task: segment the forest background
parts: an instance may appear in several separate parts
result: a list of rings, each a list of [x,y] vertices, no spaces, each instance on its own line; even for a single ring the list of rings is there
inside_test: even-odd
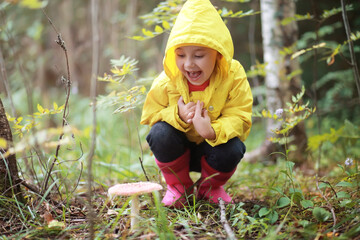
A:
[[[145,140],[149,127],[139,125],[142,103],[153,79],[161,72],[164,49],[170,29],[184,1],[178,0],[41,1],[35,0],[8,0],[0,3],[0,98],[4,107],[1,112],[1,169],[0,224],[0,231],[2,239],[13,238],[57,237],[67,238],[191,238],[232,238],[224,222],[220,220],[223,212],[219,208],[200,201],[183,211],[160,207],[157,194],[144,196],[142,226],[135,233],[130,230],[129,202],[133,199],[124,197],[114,204],[106,196],[107,188],[117,183],[144,181],[162,182]],[[359,204],[359,171],[360,139],[359,76],[356,60],[359,56],[360,21],[358,1],[316,0],[280,1],[213,0],[213,4],[217,7],[232,34],[235,51],[234,58],[240,61],[246,70],[254,94],[254,112],[252,132],[246,142],[247,153],[226,189],[234,196],[235,204],[226,207],[226,217],[236,238],[338,238],[345,239],[356,238],[360,233]],[[273,50],[270,60],[266,53]]]

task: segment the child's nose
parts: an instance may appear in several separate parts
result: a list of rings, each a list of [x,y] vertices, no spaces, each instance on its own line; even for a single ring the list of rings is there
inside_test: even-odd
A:
[[[185,67],[190,67],[194,66],[194,62],[191,58],[187,58],[185,61],[185,65],[184,63]]]

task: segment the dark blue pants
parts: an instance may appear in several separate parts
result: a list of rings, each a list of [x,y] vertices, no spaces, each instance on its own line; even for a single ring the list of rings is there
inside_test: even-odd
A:
[[[197,145],[196,143],[191,142],[186,138],[185,133],[181,132],[165,122],[159,122],[154,124],[146,138],[151,150],[155,156],[157,160],[164,163],[173,161],[183,155],[187,149],[190,149],[191,154],[190,165],[190,171],[201,172],[201,166],[200,161],[203,155],[205,156],[206,162],[214,169],[221,172],[230,172],[235,169],[242,158],[246,150],[246,148],[242,141],[238,138],[231,139],[226,143],[213,147],[205,141]]]

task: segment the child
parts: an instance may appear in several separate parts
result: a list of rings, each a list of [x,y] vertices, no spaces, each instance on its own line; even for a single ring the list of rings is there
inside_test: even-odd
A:
[[[253,100],[250,87],[243,68],[239,62],[232,59],[234,50],[231,36],[220,16],[209,0],[188,0],[184,5],[178,16],[169,37],[165,52],[164,64],[164,71],[154,81],[145,101],[140,124],[146,124],[152,127],[146,139],[167,184],[167,191],[162,201],[165,206],[182,207],[186,202],[185,193],[192,188],[193,182],[189,175],[189,171],[201,172],[201,179],[197,191],[197,197],[208,200],[213,203],[218,203],[219,196],[227,203],[231,203],[232,199],[225,191],[223,186],[234,173],[245,152],[245,146],[243,142],[250,132],[252,107]]]

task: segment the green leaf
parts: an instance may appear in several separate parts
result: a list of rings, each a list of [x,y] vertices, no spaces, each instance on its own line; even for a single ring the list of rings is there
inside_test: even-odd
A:
[[[170,25],[167,21],[163,21],[162,24],[163,28],[167,30],[170,29]]]
[[[306,13],[308,14],[302,15],[296,14],[295,16],[291,17],[284,18],[281,22],[281,25],[285,25],[289,24],[294,21],[298,21],[307,19],[311,19],[313,17],[309,14],[311,13]]]
[[[291,161],[287,161],[286,164],[286,166],[289,170],[291,173],[293,170],[293,166],[294,168],[295,163]]]
[[[44,108],[39,104],[37,104],[37,108],[40,113],[43,113],[44,112]]]
[[[155,28],[155,32],[160,33],[162,33],[164,31],[163,28],[158,25],[156,25]]]
[[[336,194],[337,196],[337,198],[350,198],[351,197],[347,192],[341,191]]]
[[[265,207],[264,207],[260,209],[259,212],[259,216],[262,217],[268,215],[270,212],[270,210]]]
[[[348,199],[344,199],[346,200],[341,201],[339,205],[341,206],[339,207],[351,207],[352,204],[353,206],[352,202],[353,204],[352,200]]]
[[[275,211],[271,211],[269,215],[267,216],[269,219],[270,224],[274,224],[278,219],[278,213]]]
[[[291,201],[288,197],[282,197],[278,199],[276,204],[277,206],[275,207],[280,208],[281,208],[285,207],[289,205]]]
[[[330,187],[329,186],[329,184],[322,182],[319,184],[319,188],[321,189]]]
[[[145,40],[145,38],[141,36],[132,36],[134,37],[130,37],[130,39],[137,40],[137,41],[141,41]]]
[[[310,200],[301,200],[300,203],[302,207],[306,209],[306,208],[310,208],[314,206],[314,203]]]
[[[31,0],[21,0],[20,5],[21,6],[26,7],[32,9],[36,9],[43,8],[47,5],[47,1]]]
[[[323,19],[328,18],[332,16],[342,12],[342,8],[340,7],[336,8],[334,8],[330,10],[324,10],[323,14],[321,16]],[[346,5],[345,7],[346,11],[354,10],[353,6],[351,3],[350,5]]]
[[[252,217],[248,216],[245,217],[251,222],[249,223],[254,224],[252,223],[256,222],[256,219]]]
[[[7,147],[7,142],[4,138],[0,138],[0,148],[6,149]]]
[[[302,220],[298,222],[300,223],[299,224],[303,227],[304,227],[304,228],[310,224],[310,222],[306,220]]]
[[[147,30],[144,28],[143,27],[142,31],[144,35],[150,37],[154,37],[154,35],[151,31]]]
[[[353,184],[350,182],[342,181],[340,182],[335,186],[340,187],[353,187]]]
[[[330,218],[331,214],[330,212],[324,209],[319,207],[315,207],[312,212],[314,217],[320,222],[324,222],[328,220]]]
[[[301,194],[301,190],[300,193],[298,189],[294,189],[296,190],[292,193],[292,199],[295,204],[300,205],[301,200],[305,199],[304,198],[302,192]]]
[[[277,186],[275,187],[273,187],[270,189],[281,194],[284,194],[281,188]]]

